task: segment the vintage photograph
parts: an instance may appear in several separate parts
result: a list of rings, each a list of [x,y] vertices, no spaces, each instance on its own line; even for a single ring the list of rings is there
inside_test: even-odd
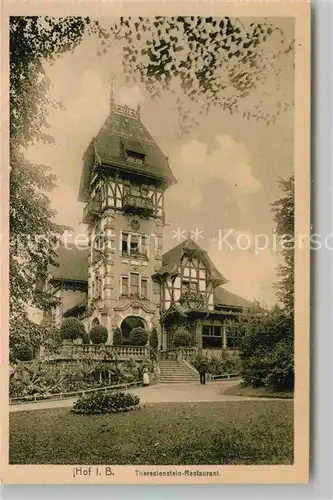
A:
[[[10,114],[9,237],[9,465],[71,465],[73,478],[92,474],[113,477],[113,466],[134,465],[137,477],[149,475],[144,466],[154,466],[150,476],[186,475],[172,466],[193,466],[188,475],[220,476],[219,465],[293,465],[295,436],[294,388],[295,374],[295,247],[302,244],[295,235],[295,130],[295,66],[296,34],[295,17],[221,16],[110,16],[9,16],[9,108]]]

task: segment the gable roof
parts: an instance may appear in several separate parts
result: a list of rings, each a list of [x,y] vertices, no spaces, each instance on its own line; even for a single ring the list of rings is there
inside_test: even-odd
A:
[[[241,297],[226,290],[223,287],[219,286],[214,289],[214,306],[226,306],[244,308],[248,309],[253,307],[253,303]]]
[[[60,280],[83,281],[88,281],[88,248],[82,249],[73,246],[68,248],[60,247],[57,250],[57,261],[60,266],[49,266],[48,271],[51,275],[53,279]]]
[[[203,262],[209,274],[211,279],[215,285],[219,285],[227,283],[228,280],[218,271],[209,257],[207,252],[203,249],[194,241],[190,237],[188,239],[163,254],[162,259],[162,267],[156,272],[156,276],[170,275],[174,275],[178,273],[178,268],[182,258],[186,255],[191,255],[199,257]]]
[[[108,118],[107,118],[97,136],[92,139],[83,157],[83,165],[79,193],[79,201],[88,202],[88,197],[90,177],[94,166],[102,166],[120,171],[143,175],[150,178],[171,184],[176,182],[169,165],[168,159],[164,154],[143,124],[140,119],[139,113],[124,106],[114,106]],[[136,163],[131,161],[126,154],[126,150],[129,150],[144,155],[145,159],[144,163]]]

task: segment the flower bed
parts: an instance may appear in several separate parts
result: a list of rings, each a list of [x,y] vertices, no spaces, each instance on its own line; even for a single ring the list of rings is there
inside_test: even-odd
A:
[[[118,392],[118,391],[110,394],[96,393],[82,396],[79,400],[75,402],[71,411],[74,413],[83,414],[117,413],[122,412],[131,411],[137,408],[140,401],[139,397],[130,393]]]

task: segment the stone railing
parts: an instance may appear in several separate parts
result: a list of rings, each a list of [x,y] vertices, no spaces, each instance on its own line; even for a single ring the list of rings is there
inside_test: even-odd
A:
[[[49,359],[58,359],[67,360],[91,358],[89,359],[108,360],[127,360],[131,359],[136,360],[143,360],[149,358],[149,348],[145,346],[120,346],[104,345],[82,344],[64,344],[58,348],[56,352],[44,352],[43,357]]]
[[[197,348],[195,347],[181,347],[174,349],[170,349],[166,351],[160,351],[159,355],[160,359],[175,360],[179,360],[184,359],[190,361],[194,360],[197,354]]]

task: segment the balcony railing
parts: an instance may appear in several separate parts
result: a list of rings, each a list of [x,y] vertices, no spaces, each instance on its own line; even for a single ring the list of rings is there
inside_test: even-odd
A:
[[[93,222],[94,221],[96,217],[100,216],[101,212],[101,204],[94,200],[90,200],[84,208],[83,213],[83,223],[89,224]]]
[[[147,253],[135,251],[131,251],[129,252],[125,250],[123,250],[122,253],[122,257],[125,258],[135,260],[148,260],[148,256]]]
[[[60,346],[56,352],[51,352],[45,351],[41,356],[48,359],[58,359],[66,360],[85,359],[89,358],[96,360],[143,360],[149,358],[149,348],[145,346],[121,346],[103,345],[81,344],[65,344]]]
[[[144,196],[127,193],[123,199],[123,210],[130,213],[145,214],[150,214],[154,212],[154,205],[152,200]]]

